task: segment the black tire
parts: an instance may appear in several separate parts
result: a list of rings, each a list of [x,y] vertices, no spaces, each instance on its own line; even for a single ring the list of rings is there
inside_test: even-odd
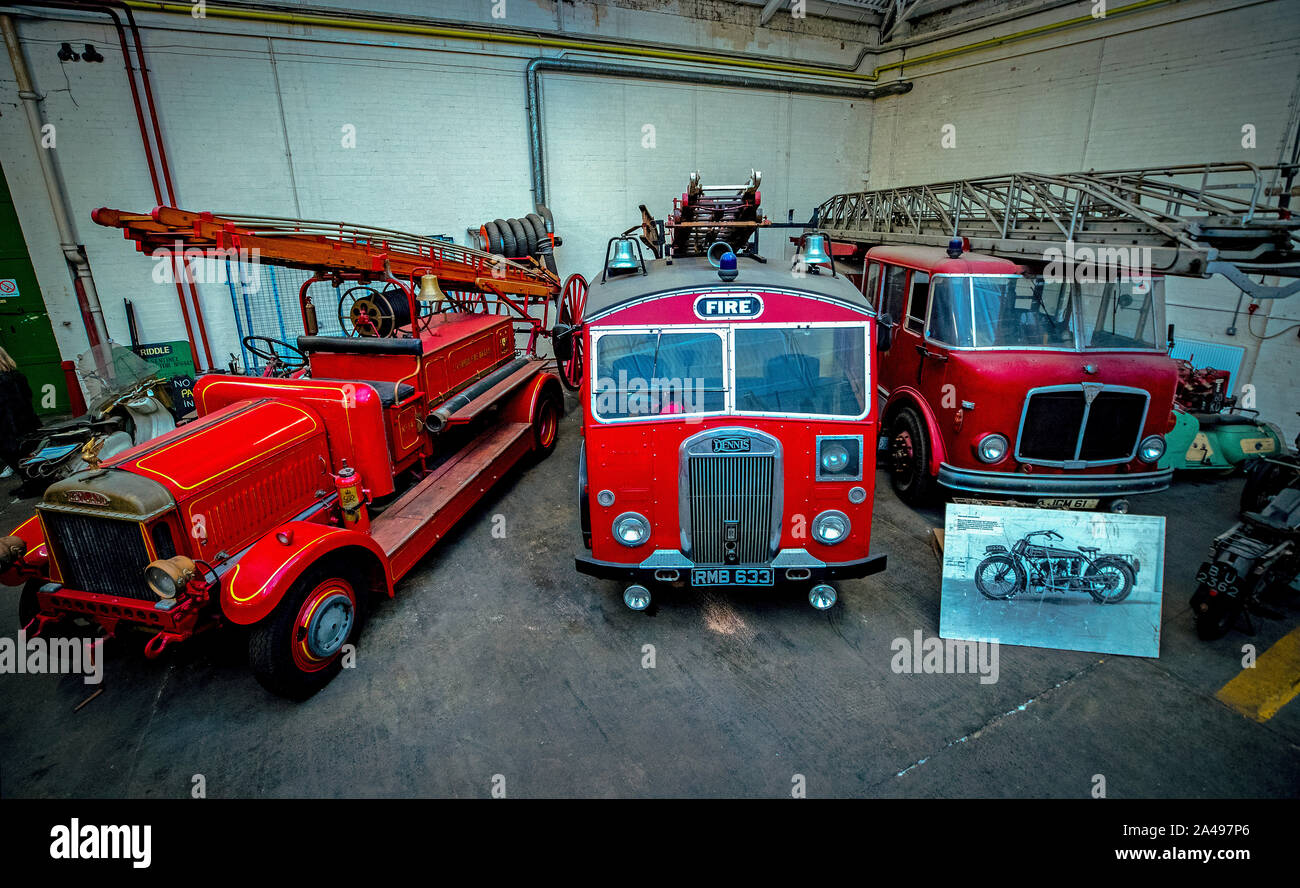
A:
[[[1239,505],[1242,512],[1259,512],[1266,506],[1270,499],[1287,486],[1296,476],[1300,469],[1259,458],[1246,470],[1246,482],[1243,488]]]
[[[1116,558],[1102,558],[1094,562],[1084,574],[1085,579],[1098,576],[1104,568],[1116,568],[1121,576],[1121,584],[1119,590],[1113,594],[1105,594],[1090,585],[1088,592],[1098,604],[1114,604],[1125,600],[1131,593],[1134,584],[1135,578],[1132,568],[1127,562]]]
[[[249,664],[259,683],[273,694],[297,701],[308,699],[331,681],[340,671],[344,645],[354,642],[359,635],[364,615],[366,590],[355,575],[345,577],[336,575],[341,572],[319,565],[307,570],[292,586],[272,613],[251,628],[248,639]],[[340,589],[344,587],[351,591],[353,603],[351,622],[333,654],[321,659],[319,668],[305,670],[295,652],[295,643],[303,658],[310,656],[307,639],[300,635],[296,624],[308,599],[322,594],[320,590]]]
[[[545,235],[539,233],[531,221],[528,217],[524,217],[517,220],[525,234],[529,256],[534,256],[538,255],[538,247],[540,242],[540,238]]]
[[[508,258],[513,258],[516,253],[516,246],[514,236],[506,221],[498,218],[493,223],[497,229],[501,237],[502,245],[501,254]]]
[[[1210,641],[1222,638],[1234,626],[1239,608],[1233,603],[1224,605],[1214,603],[1215,599],[1210,599],[1209,609],[1202,611],[1193,606],[1194,624],[1197,636],[1202,640]]]
[[[912,407],[904,407],[897,412],[890,426],[891,485],[898,496],[909,505],[918,506],[925,505],[934,498],[934,478],[929,474],[930,446],[928,435],[923,421]],[[906,435],[906,444],[902,440]]]
[[[554,450],[558,439],[559,424],[563,416],[563,398],[554,388],[548,387],[541,396],[538,403],[536,415],[533,420],[534,455],[536,460],[544,459]]]
[[[993,600],[1007,600],[1025,589],[1027,578],[1023,569],[1017,560],[1009,554],[995,554],[987,557],[979,563],[975,571],[975,583],[982,595]],[[1014,586],[1006,590],[993,586],[993,580],[1002,581],[1009,568],[1014,578]],[[992,577],[986,577],[985,573],[991,570],[997,571]]]
[[[532,245],[529,244],[529,239],[528,234],[520,220],[514,218],[506,220],[507,225],[509,226],[515,242],[515,254],[509,258],[522,258],[530,254]]]
[[[495,222],[490,221],[482,225],[486,240],[486,248],[488,252],[500,255],[504,255],[504,247],[502,237],[500,231]]]

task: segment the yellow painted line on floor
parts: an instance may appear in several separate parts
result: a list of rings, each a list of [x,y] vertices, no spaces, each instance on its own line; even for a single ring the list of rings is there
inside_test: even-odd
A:
[[[1258,658],[1254,668],[1244,669],[1216,694],[1217,699],[1247,717],[1260,722],[1268,721],[1285,705],[1300,693],[1300,626],[1278,641]]]

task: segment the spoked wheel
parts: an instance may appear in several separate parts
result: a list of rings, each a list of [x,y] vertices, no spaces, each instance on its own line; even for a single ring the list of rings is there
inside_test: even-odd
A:
[[[583,320],[588,291],[587,281],[581,275],[574,273],[566,279],[560,298],[557,320],[557,324],[563,324],[575,329],[571,339],[572,344],[568,358],[559,362],[559,373],[562,384],[568,391],[576,391],[581,387],[584,370],[584,358],[580,328]]]
[[[1023,569],[1013,557],[1004,554],[988,556],[977,567],[975,573],[976,586],[983,595],[993,600],[1005,600],[1024,588],[1026,579]]]
[[[257,680],[268,690],[280,696],[298,700],[306,699],[325,686],[340,670],[344,646],[357,634],[360,618],[358,594],[351,579],[329,575],[328,571],[310,570],[291,587],[272,614],[255,626],[249,636],[249,661]]]
[[[1100,560],[1092,565],[1085,573],[1085,579],[1090,581],[1088,591],[1095,601],[1104,604],[1121,602],[1131,593],[1135,578],[1132,569],[1127,563],[1117,560]]]

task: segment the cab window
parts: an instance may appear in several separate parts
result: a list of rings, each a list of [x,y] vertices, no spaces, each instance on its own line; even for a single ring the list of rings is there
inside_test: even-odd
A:
[[[597,339],[593,401],[593,411],[600,419],[612,419],[721,412],[726,404],[723,384],[723,340],[719,333],[713,331],[651,332],[607,333]]]
[[[881,301],[880,314],[888,314],[896,324],[902,316],[906,295],[906,282],[908,269],[899,266],[887,265],[884,269],[884,283]]]
[[[912,273],[911,288],[911,295],[906,326],[911,332],[921,333],[924,327],[928,303],[929,285],[929,275],[923,272],[916,271]]]
[[[863,283],[863,293],[869,305],[876,305],[876,299],[879,292],[880,284],[880,264],[873,262],[868,264]]]

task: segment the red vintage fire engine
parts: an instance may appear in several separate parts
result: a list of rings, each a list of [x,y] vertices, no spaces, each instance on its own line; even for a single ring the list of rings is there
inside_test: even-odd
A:
[[[703,186],[696,175],[665,225],[644,214],[639,242],[630,231],[608,243],[602,275],[560,310],[571,330],[557,329],[556,345],[564,377],[582,380],[583,436],[578,476],[582,539],[592,553],[575,558],[580,573],[624,582],[624,601],[633,610],[645,610],[655,589],[794,585],[819,609],[831,608],[839,595],[831,583],[884,570],[886,556],[869,553],[878,411],[873,391],[874,326],[870,307],[857,289],[827,263],[802,264],[794,269],[766,264],[757,252],[757,231],[763,227],[757,173],[743,186]]]
[[[1096,507],[1101,498],[1118,498],[1168,487],[1173,470],[1157,468],[1169,423],[1177,372],[1163,341],[1163,278],[1092,284],[1047,280],[1006,259],[962,252],[960,240],[947,250],[927,246],[873,248],[867,252],[863,291],[894,330],[890,347],[881,353],[878,387],[886,402],[884,418],[893,487],[908,503],[928,500],[934,481],[960,495],[1038,496],[1042,506]]]
[[[248,628],[250,665],[262,685],[292,699],[311,695],[334,676],[372,601],[393,595],[395,585],[493,483],[528,456],[544,456],[554,448],[563,394],[552,365],[533,351],[539,335],[550,335],[530,307],[546,306],[560,290],[559,281],[538,256],[512,260],[412,235],[279,220],[231,219],[161,207],[149,215],[97,210],[95,221],[122,228],[142,249],[238,248],[259,250],[261,261],[316,270],[299,292],[305,333],[294,345],[274,342],[275,354],[301,363],[303,371],[289,378],[205,374],[195,388],[197,420],[51,486],[33,516],[0,544],[0,582],[23,586],[19,617],[30,636],[87,620],[108,636],[132,627],[152,632],[144,653],[157,657],[169,645],[225,623]],[[318,336],[314,303],[346,282],[353,336]],[[514,327],[528,331],[527,347],[517,352]]]
[[[891,347],[882,349],[878,386],[885,401],[882,416],[894,488],[906,501],[923,502],[938,483],[957,497],[1035,498],[1041,506],[1127,508],[1126,496],[1165,488],[1173,469],[1158,467],[1175,420],[1172,410],[1178,368],[1166,351],[1174,331],[1164,328],[1164,276],[1221,274],[1256,298],[1277,298],[1295,291],[1300,284],[1271,288],[1249,279],[1252,273],[1297,276],[1296,221],[1287,209],[1264,203],[1272,171],[1246,163],[1211,164],[1056,175],[1026,173],[837,195],[820,205],[815,220],[833,239],[833,249],[893,333]]]

